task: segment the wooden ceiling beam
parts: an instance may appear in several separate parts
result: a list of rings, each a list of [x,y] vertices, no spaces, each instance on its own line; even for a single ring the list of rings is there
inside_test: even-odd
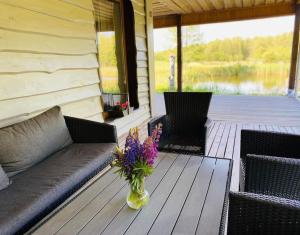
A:
[[[181,17],[183,26],[188,25],[215,23],[235,21],[257,19],[291,15],[295,14],[295,3],[280,3],[269,5],[259,6],[240,8],[236,8],[219,10],[215,10],[198,13],[182,14]],[[176,26],[177,22],[177,15],[167,15],[165,16],[160,16],[154,17],[154,28],[159,28]]]

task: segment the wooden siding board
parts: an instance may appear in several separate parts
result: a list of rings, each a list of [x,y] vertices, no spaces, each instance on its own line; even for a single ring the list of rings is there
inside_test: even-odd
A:
[[[93,4],[91,0],[58,0],[61,1],[66,2],[70,4],[74,5],[83,9],[90,10],[88,11],[93,11],[94,9]]]
[[[13,31],[0,29],[0,51],[5,52],[22,52],[44,54],[55,54],[70,55],[74,55],[95,54],[97,51],[95,41],[93,40],[72,39],[68,38],[61,38],[50,36],[36,34],[16,32]]]
[[[98,62],[95,54],[91,54],[79,56],[54,55],[48,54],[38,54],[26,53],[4,52],[0,52],[0,74],[18,73],[31,72],[43,72],[52,73],[59,70],[66,69],[91,69],[98,68]]]
[[[9,5],[29,10],[33,12],[39,13],[50,16],[69,21],[73,22],[80,23],[94,24],[94,18],[92,10],[91,11],[87,11],[81,8],[79,8],[66,2],[55,0],[49,0],[45,1],[37,0],[21,0],[23,1],[15,0],[0,0],[0,2]]]
[[[41,95],[37,95],[33,96],[14,99],[0,101],[0,108],[1,112],[0,115],[0,119],[8,119],[14,117],[28,115],[31,113],[46,109],[52,107],[56,105],[61,105],[79,100],[85,99],[91,97],[100,96],[100,92],[99,85],[98,84],[94,85],[86,86],[83,87],[66,90],[49,93]]]
[[[43,73],[39,72],[35,73],[13,74],[0,74],[0,100],[4,100],[37,95],[63,90],[95,84],[99,83],[98,73],[96,69],[90,70],[63,70],[52,73]]]
[[[63,20],[49,16],[30,11],[30,10],[20,8],[0,3],[0,27],[3,29],[16,30],[16,31],[36,33],[61,37],[75,38],[94,39],[96,38],[95,29],[91,24],[88,28],[86,24],[80,24]]]
[[[77,100],[74,102],[68,103],[61,106],[62,107],[62,111],[64,115],[76,117],[80,118],[84,118],[91,117],[97,114],[102,112],[102,107],[100,97],[96,96],[97,97],[92,97],[85,99],[81,100]]]

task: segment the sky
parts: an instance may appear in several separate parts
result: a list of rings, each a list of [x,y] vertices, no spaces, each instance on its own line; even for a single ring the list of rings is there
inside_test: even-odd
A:
[[[236,37],[249,38],[257,36],[267,36],[276,35],[284,33],[293,31],[294,21],[294,16],[288,16],[286,17],[281,17],[273,18],[258,20],[252,20],[222,23],[200,25],[196,28],[203,36],[202,40],[205,42],[209,42],[218,39],[222,39]],[[154,51],[160,51],[172,48],[176,45],[170,43],[172,36],[172,34],[168,28],[161,29],[154,29]]]

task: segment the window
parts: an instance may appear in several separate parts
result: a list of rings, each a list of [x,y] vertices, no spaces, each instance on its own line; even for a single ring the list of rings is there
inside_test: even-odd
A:
[[[139,107],[138,98],[137,67],[137,55],[135,37],[135,23],[133,6],[130,0],[93,0],[95,11],[97,38],[98,60],[100,65],[99,72],[101,81],[102,97],[104,105],[104,115],[105,119],[110,119],[124,116],[129,113],[129,104],[132,109],[136,109]]]
[[[94,1],[95,9],[99,9],[95,12],[96,19],[97,39],[99,63],[100,64],[99,75],[100,73],[102,91],[105,93],[127,93],[127,88],[125,72],[124,60],[123,33],[121,21],[121,10],[120,3],[116,1],[98,0]]]

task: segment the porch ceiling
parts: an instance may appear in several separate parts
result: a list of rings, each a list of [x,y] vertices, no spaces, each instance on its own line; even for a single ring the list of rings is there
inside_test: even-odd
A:
[[[177,15],[181,15],[181,25],[187,25],[209,23],[223,22],[237,20],[241,20],[261,18],[277,16],[291,15],[295,13],[295,6],[298,1],[290,0],[153,0],[154,28],[175,26],[178,21]]]

